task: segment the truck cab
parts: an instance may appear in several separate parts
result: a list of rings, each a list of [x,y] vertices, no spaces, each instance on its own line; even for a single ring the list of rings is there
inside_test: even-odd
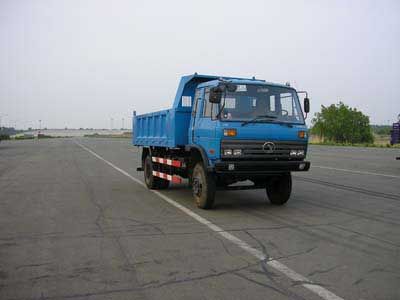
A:
[[[311,164],[305,160],[307,154],[308,134],[302,107],[299,100],[300,93],[288,85],[270,83],[263,80],[199,75],[195,74],[183,81],[178,89],[173,109],[165,113],[165,128],[170,128],[174,133],[172,147],[168,147],[168,133],[165,146],[160,146],[160,141],[149,142],[142,155],[142,168],[145,172],[146,179],[146,156],[153,157],[147,160],[153,162],[147,164],[147,177],[157,169],[155,174],[169,172],[189,179],[197,205],[202,208],[211,208],[214,202],[215,189],[240,189],[261,188],[266,189],[267,195],[272,204],[282,205],[289,199],[292,187],[291,172],[308,170]],[[170,169],[158,165],[153,158],[180,160],[184,169]],[[142,146],[146,143],[140,142],[141,132],[145,130],[141,122],[134,118],[134,144]],[[306,93],[303,106],[306,114],[309,110],[309,101]],[[161,177],[156,180],[167,180]],[[135,124],[140,127],[135,129]],[[162,113],[157,114],[161,117]]]

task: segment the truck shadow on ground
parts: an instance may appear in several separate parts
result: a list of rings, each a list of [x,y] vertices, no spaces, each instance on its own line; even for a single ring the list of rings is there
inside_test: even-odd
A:
[[[216,197],[214,205],[214,210],[236,210],[246,208],[268,210],[273,210],[280,209],[284,208],[271,205],[266,195],[265,190],[261,190],[243,191],[219,191],[216,193]]]
[[[279,206],[271,205],[266,194],[265,189],[257,189],[253,190],[233,191],[220,190],[216,192],[214,205],[212,211],[225,210],[241,210],[245,208],[264,210],[283,210],[288,207],[290,207],[290,200],[285,206]],[[187,183],[180,184],[171,185],[169,189],[165,190],[165,193],[175,199],[183,200],[184,204],[190,204],[191,207],[195,207],[191,189]]]

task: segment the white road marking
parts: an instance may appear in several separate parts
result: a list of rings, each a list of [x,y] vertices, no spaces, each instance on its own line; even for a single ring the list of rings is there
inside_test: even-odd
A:
[[[315,167],[318,168],[332,170],[347,172],[359,174],[368,175],[380,176],[392,178],[400,178],[400,176],[387,174],[377,173],[365,171],[361,171],[346,169],[338,168],[323,166],[315,165],[311,164],[311,168]]]
[[[267,258],[263,252],[251,246],[246,242],[227,232],[220,227],[189,209],[163,194],[155,190],[149,190],[167,202],[196,220],[200,223],[205,225],[210,229],[244,250],[260,260],[263,261],[269,266],[282,273],[293,281],[300,282],[303,287],[316,294],[326,300],[345,300],[321,286],[312,282],[311,280],[291,269],[282,263],[271,258]],[[146,187],[142,181],[134,177],[125,171],[113,164],[82,144],[74,142],[79,146],[107,164],[141,186]]]

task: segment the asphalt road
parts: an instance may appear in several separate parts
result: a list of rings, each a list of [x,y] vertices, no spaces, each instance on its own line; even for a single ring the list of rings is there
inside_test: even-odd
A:
[[[400,150],[385,149],[312,146],[310,151],[311,169],[308,173],[294,173],[294,185],[292,197],[284,208],[269,205],[264,190],[217,192],[215,210],[205,211],[195,208],[189,189],[185,185],[177,186],[158,194],[146,190],[135,178],[142,180],[143,174],[136,172],[139,157],[138,150],[130,145],[130,141],[121,139],[63,139],[0,142],[0,299],[254,299],[400,299],[400,161],[395,160]],[[256,257],[240,243],[264,254],[270,264]],[[331,294],[317,295],[312,286],[323,288]],[[271,266],[279,262],[288,268],[284,273]],[[306,283],[292,278],[290,271],[305,277]]]

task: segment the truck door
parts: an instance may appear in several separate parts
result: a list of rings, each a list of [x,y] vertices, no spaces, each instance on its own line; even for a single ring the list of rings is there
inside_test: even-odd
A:
[[[199,118],[200,111],[202,101],[201,100],[203,89],[196,89],[194,100],[194,102],[192,110],[190,122],[189,131],[188,136],[189,134],[189,143],[194,145],[195,141],[195,130],[196,124]]]
[[[212,119],[212,110],[213,108],[212,103],[209,102],[209,88],[207,88],[200,93],[199,101],[197,101],[196,117],[195,122],[193,128],[193,142],[196,144],[202,146],[207,152],[209,156],[209,150],[214,148],[214,154],[216,149],[217,145],[215,145],[215,131],[216,121]]]

